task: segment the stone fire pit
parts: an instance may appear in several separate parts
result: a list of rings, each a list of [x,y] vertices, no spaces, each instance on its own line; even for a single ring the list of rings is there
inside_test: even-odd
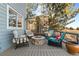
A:
[[[32,39],[32,43],[35,45],[43,45],[45,42],[44,38],[45,40],[45,37],[43,36],[33,36]]]

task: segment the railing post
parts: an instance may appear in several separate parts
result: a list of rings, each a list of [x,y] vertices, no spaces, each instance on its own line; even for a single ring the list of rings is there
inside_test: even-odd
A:
[[[79,41],[78,38],[79,34],[77,34],[77,42],[79,45]]]

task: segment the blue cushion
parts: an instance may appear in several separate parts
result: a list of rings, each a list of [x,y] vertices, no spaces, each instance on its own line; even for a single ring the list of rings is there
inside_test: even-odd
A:
[[[51,35],[51,37],[54,33],[54,30],[50,30],[48,31]]]

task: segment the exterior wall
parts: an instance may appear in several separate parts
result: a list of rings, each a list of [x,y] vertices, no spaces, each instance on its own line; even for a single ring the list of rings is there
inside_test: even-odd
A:
[[[11,47],[12,44],[12,38],[13,38],[13,35],[11,30],[7,29],[7,4],[3,3],[0,4],[0,53],[6,50],[6,49],[8,49],[9,47]],[[22,11],[22,10],[24,10],[24,5],[20,5],[20,4],[8,4],[14,8],[19,11],[18,12],[20,12],[24,17],[26,16],[24,16],[25,15],[24,13],[25,13],[25,11]],[[21,10],[21,9],[23,9]],[[23,6],[23,7],[22,7]],[[21,10],[21,11],[20,10]]]

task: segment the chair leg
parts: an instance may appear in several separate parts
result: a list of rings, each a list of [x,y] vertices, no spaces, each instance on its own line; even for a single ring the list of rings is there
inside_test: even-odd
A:
[[[62,43],[60,43],[60,47],[62,48]]]
[[[14,46],[15,50],[17,49],[17,45]]]
[[[51,43],[48,39],[48,45],[52,45],[49,43]]]
[[[27,47],[29,47],[29,44],[27,44]]]
[[[15,47],[15,51],[17,49],[16,45]]]

